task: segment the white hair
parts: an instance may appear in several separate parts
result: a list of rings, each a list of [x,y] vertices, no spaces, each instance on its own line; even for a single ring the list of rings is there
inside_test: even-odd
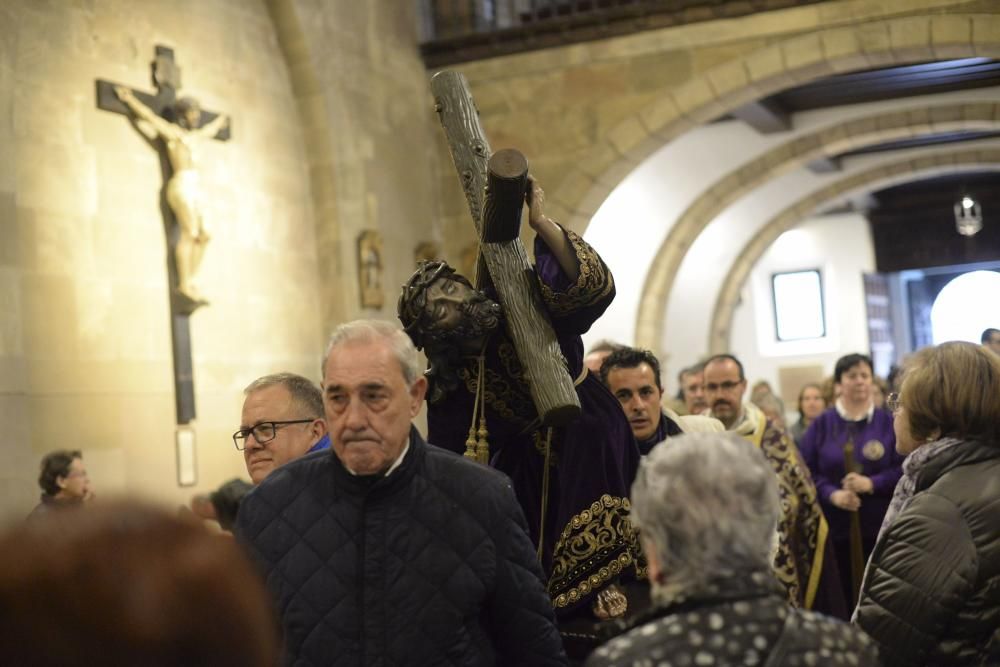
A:
[[[321,375],[325,375],[326,362],[333,349],[346,344],[365,343],[384,341],[388,343],[401,368],[407,386],[411,386],[421,374],[418,354],[409,336],[396,324],[381,320],[363,319],[344,323],[335,328],[330,337],[321,367]]]
[[[632,521],[639,528],[642,538],[654,548],[666,581],[654,582],[653,596],[657,599],[696,590],[716,576],[769,567],[772,559],[775,532],[780,510],[780,501],[775,472],[757,447],[732,433],[692,433],[669,439],[653,449],[643,460],[632,488]]]

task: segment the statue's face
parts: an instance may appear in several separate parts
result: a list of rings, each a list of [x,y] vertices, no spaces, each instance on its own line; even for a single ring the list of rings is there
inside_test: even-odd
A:
[[[424,311],[424,321],[428,323],[428,333],[440,338],[459,340],[463,339],[481,341],[484,336],[498,326],[502,311],[499,304],[487,298],[485,294],[458,281],[448,278],[441,278],[433,283],[427,290]]]
[[[197,106],[189,106],[182,112],[181,117],[184,126],[189,129],[194,129],[198,127],[201,115],[201,109]]]

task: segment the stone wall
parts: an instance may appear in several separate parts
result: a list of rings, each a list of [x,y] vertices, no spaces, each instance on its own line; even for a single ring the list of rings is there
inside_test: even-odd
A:
[[[0,418],[7,427],[0,483],[0,512],[13,517],[29,510],[37,498],[37,462],[47,450],[81,448],[98,494],[138,493],[169,502],[184,502],[195,490],[205,490],[246,471],[229,437],[238,424],[242,387],[259,374],[288,369],[316,377],[322,337],[318,304],[316,238],[303,140],[287,73],[268,12],[262,3],[230,0],[59,2],[4,3],[0,11],[0,144],[4,158],[0,163],[0,303]],[[163,183],[158,154],[124,116],[96,109],[95,79],[105,78],[151,92],[150,63],[156,43],[173,47],[182,72],[182,93],[196,96],[206,108],[232,114],[232,140],[207,144],[199,156],[208,202],[206,212],[212,234],[200,275],[201,288],[210,303],[191,318],[198,419],[195,423],[199,486],[180,490],[176,483],[174,394],[167,277],[167,250],[160,200]]]

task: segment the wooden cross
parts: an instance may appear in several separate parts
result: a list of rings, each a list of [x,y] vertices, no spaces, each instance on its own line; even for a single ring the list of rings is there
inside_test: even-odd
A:
[[[189,424],[196,416],[190,327],[189,318],[196,309],[208,303],[179,290],[179,276],[176,252],[181,235],[177,219],[168,201],[167,186],[174,172],[162,135],[151,136],[143,131],[142,135],[160,156],[164,187],[160,202],[167,237],[168,255],[167,259],[170,295],[176,412],[178,425]],[[97,108],[128,116],[138,128],[133,111],[124,103],[116,89],[130,91],[135,100],[156,116],[153,121],[175,123],[174,106],[177,101],[177,92],[181,84],[180,69],[175,63],[173,49],[157,44],[152,65],[152,82],[157,92],[151,93],[132,89],[110,81],[100,79],[96,81]],[[193,128],[196,132],[198,128],[220,129],[212,133],[213,138],[224,141],[230,138],[230,125],[216,113],[201,109]]]
[[[431,86],[437,110],[466,196],[481,245],[481,256],[505,313],[504,323],[529,382],[530,392],[538,414],[545,426],[560,426],[576,418],[581,409],[574,385],[543,302],[528,255],[518,236],[528,171],[527,161],[516,151],[506,150],[493,154],[484,134],[465,78],[457,72],[441,71],[432,77]],[[477,285],[483,279],[481,266],[477,271]]]

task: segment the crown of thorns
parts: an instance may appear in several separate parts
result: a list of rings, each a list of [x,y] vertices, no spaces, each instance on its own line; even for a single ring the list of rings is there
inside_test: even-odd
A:
[[[421,261],[417,269],[403,286],[397,305],[397,313],[405,332],[409,335],[417,349],[423,349],[425,342],[426,329],[421,325],[425,312],[427,290],[433,283],[442,278],[456,280],[470,287],[471,283],[444,261]]]

